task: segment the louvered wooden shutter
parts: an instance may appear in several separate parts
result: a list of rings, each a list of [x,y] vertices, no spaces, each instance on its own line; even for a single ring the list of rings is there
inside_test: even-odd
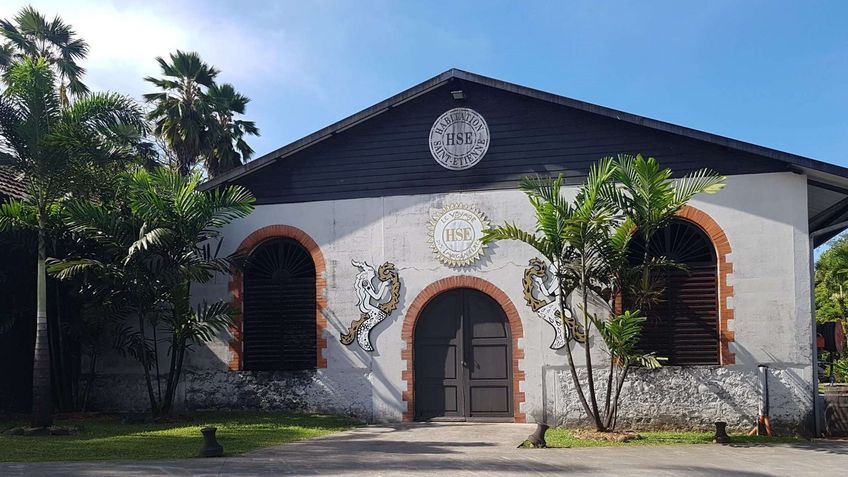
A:
[[[686,270],[669,270],[665,277],[665,289],[661,301],[645,312],[648,318],[643,328],[640,348],[645,351],[654,351],[659,356],[669,358],[665,365],[710,365],[719,364],[718,306],[717,299],[717,269],[713,245],[707,236],[695,225],[680,219],[657,233],[651,242],[651,255],[667,257],[686,266]]]
[[[316,290],[315,265],[308,251],[295,240],[282,238],[263,243],[250,255],[245,268],[244,283],[243,335],[244,369],[265,371],[314,369],[316,365]]]

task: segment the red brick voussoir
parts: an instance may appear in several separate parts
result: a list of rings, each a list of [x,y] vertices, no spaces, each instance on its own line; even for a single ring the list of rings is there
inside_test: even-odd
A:
[[[269,225],[254,231],[243,240],[238,249],[237,253],[247,255],[254,251],[261,243],[274,238],[290,238],[301,244],[310,254],[315,266],[316,280],[316,347],[317,351],[316,362],[316,368],[327,368],[327,363],[323,353],[327,346],[327,341],[324,335],[324,331],[327,327],[327,321],[322,312],[327,305],[326,300],[326,263],[318,245],[312,238],[301,229],[287,225]],[[238,270],[232,274],[229,287],[232,299],[231,304],[236,313],[235,322],[231,330],[232,338],[229,345],[232,354],[229,364],[229,370],[241,370],[243,364],[242,359],[243,353],[242,330],[243,304],[243,273]]]
[[[735,354],[729,351],[729,343],[735,341],[735,333],[729,329],[729,321],[734,319],[734,311],[729,305],[729,301],[733,296],[734,291],[733,286],[728,285],[728,275],[733,272],[733,264],[727,259],[732,251],[728,238],[723,230],[712,217],[698,209],[687,205],[677,212],[677,216],[698,226],[709,236],[715,248],[717,261],[717,268],[719,315],[720,359],[722,365],[735,364]]]

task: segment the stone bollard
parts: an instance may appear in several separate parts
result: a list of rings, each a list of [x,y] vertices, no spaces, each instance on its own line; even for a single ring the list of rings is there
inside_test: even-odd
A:
[[[537,423],[537,427],[533,434],[527,437],[527,441],[535,447],[540,448],[545,448],[546,444],[545,435],[549,427],[548,425],[544,424]]]
[[[726,444],[731,442],[730,438],[726,431],[727,422],[718,421],[714,423],[716,428],[715,436],[713,442],[715,443]]]
[[[204,440],[204,444],[200,451],[200,455],[204,457],[219,457],[223,455],[223,448],[217,441],[215,436],[217,429],[216,427],[205,427],[201,429]]]

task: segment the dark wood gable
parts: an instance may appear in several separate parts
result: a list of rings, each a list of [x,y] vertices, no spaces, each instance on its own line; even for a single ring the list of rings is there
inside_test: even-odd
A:
[[[750,153],[561,105],[492,87],[456,78],[434,89],[347,129],[334,133],[331,137],[233,180],[251,189],[260,203],[279,203],[476,190],[515,188],[521,178],[530,175],[553,175],[563,172],[572,184],[581,181],[592,163],[605,155],[628,153],[651,155],[679,175],[707,166],[724,175],[770,172],[787,170],[784,163]],[[429,150],[428,135],[433,122],[444,112],[454,107],[469,107],[482,114],[489,125],[491,137],[489,150],[480,163],[464,172],[447,170],[436,163]],[[450,92],[460,89],[465,93],[465,100],[455,101]]]

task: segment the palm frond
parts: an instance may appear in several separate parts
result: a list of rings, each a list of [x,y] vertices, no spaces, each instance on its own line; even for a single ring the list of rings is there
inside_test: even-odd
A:
[[[55,260],[48,261],[47,271],[60,280],[64,280],[76,277],[90,270],[98,269],[102,269],[105,265],[101,262],[97,260],[84,258],[77,259]]]
[[[10,199],[0,205],[0,231],[21,230],[32,230],[37,228],[39,223],[37,208],[31,204],[26,200]]]
[[[46,17],[30,6],[21,9],[12,21],[4,20],[0,23],[0,33],[7,38],[7,57],[13,57],[19,60],[27,58],[31,59],[42,58],[54,68],[59,80],[57,91],[62,97],[62,103],[66,104],[64,93],[65,83],[67,79],[70,92],[79,97],[88,93],[88,87],[80,81],[86,71],[77,62],[85,58],[89,50],[88,44],[83,40],[76,37],[76,32],[58,16],[49,21]]]
[[[725,178],[708,169],[701,169],[685,176],[674,183],[674,203],[682,205],[689,201],[692,197],[699,193],[714,194],[725,188]]]
[[[540,237],[529,232],[523,230],[514,224],[504,223],[504,224],[484,230],[481,240],[485,245],[500,240],[511,240],[523,242],[531,246],[549,260],[554,260],[555,258],[551,245],[545,237]]]
[[[128,248],[127,257],[129,259],[140,252],[146,251],[154,247],[166,247],[168,240],[174,237],[174,232],[172,229],[165,227],[158,227],[148,230],[142,229],[138,239]]]
[[[62,122],[77,127],[91,127],[100,132],[107,132],[121,125],[129,125],[134,127],[141,133],[146,132],[146,124],[142,110],[131,98],[116,93],[106,92],[97,92],[89,95],[76,101],[63,111]]]
[[[179,322],[175,328],[180,336],[190,342],[195,343],[207,342],[213,339],[217,333],[227,329],[232,326],[234,318],[234,314],[232,309],[229,304],[223,301],[219,301],[209,304],[205,302],[197,306],[189,315],[187,319]]]

